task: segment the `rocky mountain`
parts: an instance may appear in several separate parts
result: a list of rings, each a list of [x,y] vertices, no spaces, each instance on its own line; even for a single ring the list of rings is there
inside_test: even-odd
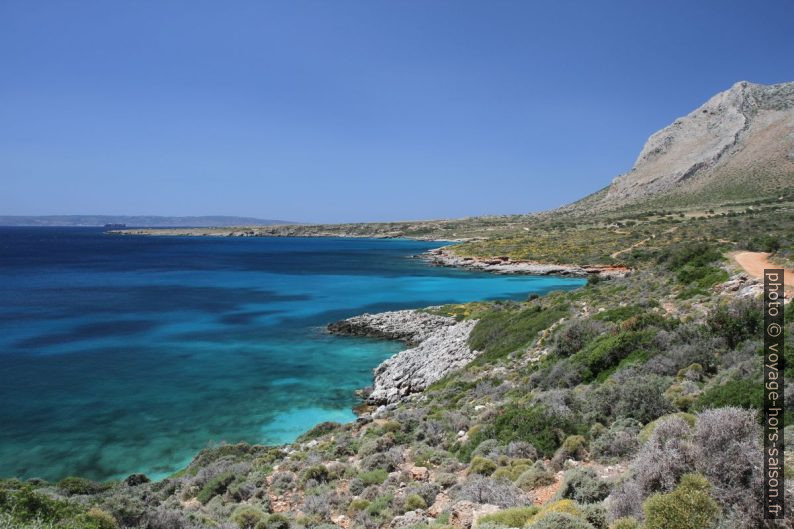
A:
[[[717,205],[724,202],[766,198],[794,189],[794,82],[771,85],[762,85],[743,81],[735,84],[728,90],[714,96],[694,111],[654,134],[647,141],[630,171],[615,178],[608,187],[563,209],[595,211],[644,204],[655,206],[700,204]]]

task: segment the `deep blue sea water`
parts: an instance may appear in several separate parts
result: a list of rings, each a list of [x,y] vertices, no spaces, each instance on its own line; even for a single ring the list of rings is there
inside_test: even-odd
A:
[[[354,390],[371,383],[372,367],[402,348],[398,343],[329,336],[323,331],[325,323],[361,313],[494,298],[524,299],[528,294],[578,287],[582,281],[549,277],[507,277],[429,266],[424,261],[408,258],[440,244],[405,240],[290,238],[146,237],[105,235],[99,228],[0,228],[0,476],[39,477],[52,480],[74,474],[96,479],[118,478],[140,471],[158,479],[183,467],[202,447],[219,442],[285,443],[321,420],[353,420]]]

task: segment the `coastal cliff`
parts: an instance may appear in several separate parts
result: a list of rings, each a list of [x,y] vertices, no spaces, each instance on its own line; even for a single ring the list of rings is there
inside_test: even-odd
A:
[[[479,354],[468,346],[468,338],[477,321],[473,320],[458,322],[453,318],[435,315],[416,310],[403,310],[372,314],[365,314],[330,324],[327,330],[336,334],[363,336],[400,340],[415,346],[400,352],[385,361],[374,369],[373,389],[367,396],[367,403],[375,405],[392,404],[410,395],[421,391],[451,372],[464,367]]]
[[[443,247],[426,252],[422,257],[427,259],[430,263],[437,266],[458,267],[500,274],[556,275],[580,277],[597,276],[608,278],[624,277],[630,272],[630,268],[624,266],[553,264],[522,260],[514,260],[507,256],[482,258],[478,257],[458,256],[447,248]]]

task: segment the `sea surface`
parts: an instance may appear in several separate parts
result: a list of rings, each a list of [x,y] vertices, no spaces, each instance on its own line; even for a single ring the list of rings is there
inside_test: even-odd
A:
[[[400,343],[331,336],[324,332],[325,323],[362,313],[486,299],[524,299],[529,294],[579,287],[581,280],[550,277],[507,277],[431,266],[413,256],[441,244],[430,241],[323,238],[265,238],[113,236],[91,228],[0,228],[0,476],[38,477],[53,480],[74,474],[100,480],[121,478],[138,471],[157,479],[181,469],[201,449],[221,442],[286,443],[322,420],[345,421],[354,419],[355,389],[371,384],[372,368],[403,347]]]

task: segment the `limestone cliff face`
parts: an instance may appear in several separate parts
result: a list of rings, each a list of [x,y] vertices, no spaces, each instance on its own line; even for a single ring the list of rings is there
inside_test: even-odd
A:
[[[753,191],[770,194],[794,184],[794,82],[763,86],[743,81],[714,96],[700,107],[651,136],[646,143],[630,171],[615,178],[606,190],[572,205],[594,209],[608,209],[659,196],[698,193],[713,197],[716,201],[733,196],[753,196]]]

